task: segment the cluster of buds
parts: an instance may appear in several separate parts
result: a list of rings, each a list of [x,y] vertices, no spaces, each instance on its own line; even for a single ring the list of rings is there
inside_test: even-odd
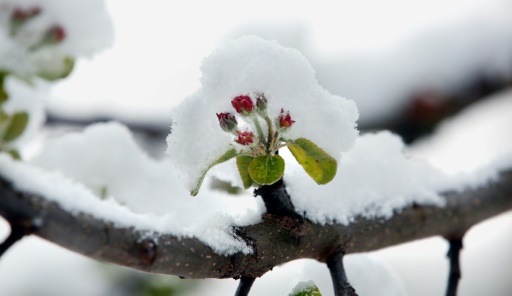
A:
[[[17,8],[13,9],[10,15],[9,28],[10,26],[10,35],[15,38],[21,34],[21,32],[31,20],[37,17],[42,13],[42,9],[37,6],[26,8],[27,9]],[[52,45],[57,44],[63,41],[66,37],[66,33],[63,27],[59,25],[53,25],[46,30],[39,40],[31,41],[29,45],[32,50],[39,48],[46,45]]]
[[[247,122],[253,126],[253,131],[241,131],[238,127],[238,122],[235,114],[227,112],[217,113],[219,124],[223,131],[233,134],[235,137],[234,141],[240,145],[251,146],[253,156],[266,155],[273,155],[283,144],[280,137],[280,133],[290,128],[294,123],[289,112],[281,108],[281,113],[275,120],[271,120],[267,109],[268,101],[263,93],[256,93],[254,101],[250,95],[240,95],[233,98],[231,103],[236,112]],[[268,129],[265,134],[260,123],[261,119],[265,121]]]

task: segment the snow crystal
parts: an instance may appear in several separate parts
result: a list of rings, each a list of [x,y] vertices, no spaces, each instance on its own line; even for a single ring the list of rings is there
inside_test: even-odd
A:
[[[48,139],[40,154],[31,160],[29,164],[12,161],[7,155],[0,155],[0,174],[12,181],[19,190],[41,194],[46,198],[57,202],[66,209],[75,213],[84,212],[104,220],[113,222],[118,226],[130,226],[142,231],[170,233],[181,237],[194,236],[210,246],[219,254],[230,254],[240,251],[247,253],[250,249],[245,243],[236,239],[230,231],[230,226],[251,224],[259,221],[263,208],[258,201],[249,195],[230,197],[220,193],[210,192],[200,199],[190,197],[187,190],[177,181],[178,175],[168,161],[155,161],[140,151],[134,142],[127,128],[117,123],[96,124],[79,133],[70,133],[60,138]]]
[[[357,139],[354,148],[346,153],[339,164],[337,175],[331,183],[323,186],[318,186],[296,165],[290,166],[285,173],[285,181],[297,211],[306,215],[309,219],[321,223],[329,223],[333,222],[348,223],[358,216],[369,217],[391,217],[394,212],[414,203],[426,205],[444,206],[443,198],[437,193],[447,190],[461,190],[469,186],[478,186],[497,176],[495,170],[488,170],[480,171],[476,174],[449,176],[434,168],[426,162],[407,157],[403,152],[404,146],[400,138],[388,132],[381,132],[376,134],[365,134]]]
[[[232,136],[222,131],[215,114],[221,112],[234,112],[231,103],[232,97],[262,91],[268,99],[268,108],[271,117],[277,117],[282,109],[288,110],[296,122],[286,135],[290,140],[302,137],[309,139],[335,158],[352,146],[357,134],[355,127],[358,116],[357,108],[353,102],[331,94],[318,84],[314,71],[308,61],[296,50],[283,47],[274,42],[251,36],[246,36],[227,43],[216,50],[202,62],[201,88],[175,108],[172,114],[173,122],[172,131],[168,138],[168,153],[184,177],[187,188],[192,189],[198,177],[205,168],[226,151],[234,146]],[[333,131],[340,136],[333,137]]]
[[[51,66],[68,56],[74,57],[83,56],[90,56],[110,45],[113,39],[113,27],[102,0],[79,1],[59,0],[0,0],[0,67],[18,73],[26,75],[35,71],[39,68]],[[10,36],[8,29],[11,15],[16,9],[29,10],[35,8],[40,9],[40,13],[29,20],[15,36]],[[64,39],[57,44],[40,48],[35,50],[33,45],[37,44],[48,30],[55,26],[60,26],[64,31]]]

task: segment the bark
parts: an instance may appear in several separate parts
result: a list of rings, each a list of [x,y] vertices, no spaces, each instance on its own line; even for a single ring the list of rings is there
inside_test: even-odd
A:
[[[57,203],[49,201],[38,195],[19,192],[8,182],[0,176],[0,215],[9,221],[32,221],[37,220],[42,222],[34,234],[71,250],[93,258],[149,272],[167,274],[190,278],[238,278],[242,276],[250,278],[258,277],[271,270],[274,266],[300,258],[312,258],[325,263],[327,258],[342,248],[346,254],[371,251],[415,240],[438,235],[452,237],[462,234],[473,225],[481,221],[512,209],[512,170],[501,174],[499,180],[485,186],[460,192],[448,192],[443,194],[447,202],[445,207],[414,205],[409,206],[388,219],[380,218],[369,219],[360,217],[348,225],[319,225],[308,220],[273,214],[265,214],[262,222],[254,225],[236,228],[234,232],[254,248],[253,254],[245,255],[240,253],[229,256],[218,255],[196,238],[179,238],[169,233],[156,233],[150,237],[132,228],[116,228],[111,222],[96,219],[86,213],[75,215],[63,210]]]

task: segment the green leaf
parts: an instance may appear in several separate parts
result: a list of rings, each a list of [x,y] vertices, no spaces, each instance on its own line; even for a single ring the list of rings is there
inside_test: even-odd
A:
[[[254,157],[245,155],[241,156],[237,156],[236,161],[239,173],[243,182],[243,185],[244,189],[248,189],[253,183],[253,181],[250,176],[248,170],[249,166],[254,159]]]
[[[8,142],[12,141],[16,139],[22,134],[25,129],[28,122],[28,114],[25,112],[14,113],[10,118],[10,121],[4,135],[3,136],[3,141]]]
[[[202,172],[193,189],[191,192],[191,196],[196,196],[198,193],[202,183],[208,171],[209,170],[214,166],[224,162],[237,156],[238,154],[236,150],[235,149],[231,149],[222,155],[215,161],[211,164]]]
[[[289,296],[322,296],[318,288],[314,283],[315,282],[309,281],[311,282],[301,282],[293,289],[292,293],[289,294]]]
[[[8,94],[5,89],[5,76],[7,75],[1,72],[0,73],[0,105],[2,105],[8,98]]]
[[[74,67],[74,59],[70,57],[64,57],[60,68],[59,71],[55,71],[55,69],[40,69],[42,70],[37,73],[37,76],[49,81],[54,81],[60,79],[66,78],[72,71]]]
[[[0,125],[8,119],[9,117],[1,108],[0,111]]]
[[[288,147],[291,152],[298,162],[313,180],[318,184],[327,184],[335,177],[337,170],[337,161],[314,143],[304,138],[299,138],[292,142]]]
[[[260,156],[253,159],[248,168],[248,171],[251,178],[253,180],[257,183],[264,185],[270,185],[278,181],[284,174],[285,164],[284,160],[281,156],[277,155],[272,156],[268,155],[263,155],[265,156]]]
[[[13,149],[6,151],[9,155],[10,154],[13,159],[17,160],[21,160],[21,156],[17,150]]]

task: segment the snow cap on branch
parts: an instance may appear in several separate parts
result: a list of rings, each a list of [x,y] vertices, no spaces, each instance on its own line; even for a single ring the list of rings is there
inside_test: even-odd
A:
[[[359,115],[356,106],[353,102],[330,93],[319,85],[315,77],[315,73],[310,64],[297,50],[283,47],[272,41],[266,41],[258,37],[247,36],[228,42],[220,47],[204,60],[201,67],[202,73],[201,81],[202,87],[176,107],[172,114],[173,124],[171,134],[167,137],[168,147],[167,152],[184,177],[188,188],[192,189],[202,172],[225,152],[233,148],[238,150],[250,149],[234,143],[232,135],[221,130],[216,114],[220,112],[233,112],[232,100],[239,96],[249,96],[254,104],[262,92],[267,100],[265,105],[271,118],[278,118],[283,108],[293,116],[293,128],[286,129],[286,138],[292,140],[303,137],[313,142],[338,160],[342,152],[351,148],[357,136],[356,121]],[[248,122],[239,122],[240,130],[245,132]]]

